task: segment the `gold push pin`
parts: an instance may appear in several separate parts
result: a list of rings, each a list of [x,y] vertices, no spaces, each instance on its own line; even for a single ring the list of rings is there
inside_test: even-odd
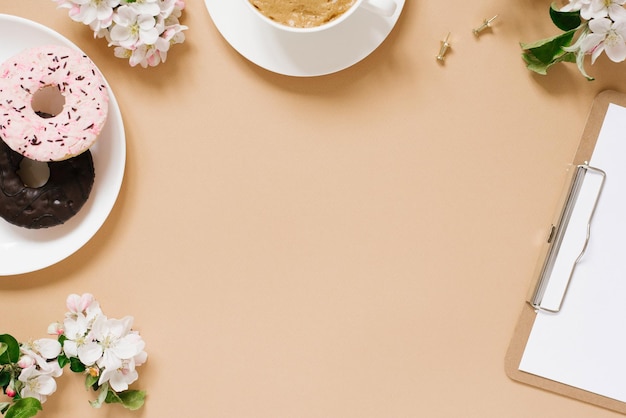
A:
[[[479,36],[480,32],[490,27],[491,27],[491,23],[499,16],[497,15],[496,15],[489,19],[484,19],[482,25],[472,30],[475,36]]]
[[[446,36],[445,40],[441,41],[441,45],[439,53],[436,57],[438,61],[443,62],[445,59],[445,55],[447,51],[450,47],[451,46],[449,42],[450,32]]]

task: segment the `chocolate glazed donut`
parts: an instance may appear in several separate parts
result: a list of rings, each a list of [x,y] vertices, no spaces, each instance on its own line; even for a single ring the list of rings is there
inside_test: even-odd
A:
[[[33,188],[25,185],[18,173],[23,156],[12,150],[0,137],[0,216],[14,225],[31,229],[37,229],[55,226],[63,223],[75,215],[81,208],[88,198],[92,188],[95,176],[92,156],[88,150],[75,157],[62,161],[48,163],[50,175],[47,182],[41,187]]]

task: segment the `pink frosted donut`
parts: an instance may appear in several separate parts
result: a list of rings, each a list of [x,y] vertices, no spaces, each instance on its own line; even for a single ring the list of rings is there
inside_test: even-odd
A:
[[[105,123],[108,111],[108,92],[101,74],[91,60],[81,52],[71,48],[57,45],[48,45],[27,49],[3,62],[0,66],[0,134],[10,148],[28,158],[39,161],[61,161],[78,155],[93,146]],[[52,118],[43,118],[37,114],[41,112],[51,114]],[[49,111],[50,106],[56,107],[56,111]]]

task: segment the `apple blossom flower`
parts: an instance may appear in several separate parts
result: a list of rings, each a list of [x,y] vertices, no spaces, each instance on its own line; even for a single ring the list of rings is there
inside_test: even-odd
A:
[[[111,27],[110,36],[111,40],[120,45],[128,49],[133,49],[139,44],[151,45],[156,41],[159,35],[156,25],[156,20],[152,15],[144,14],[138,14],[134,9],[127,5],[123,5],[118,8],[113,20],[115,24]]]
[[[127,316],[120,320],[100,318],[94,322],[93,329],[93,336],[98,341],[102,348],[102,355],[96,364],[102,369],[116,369],[122,366],[123,362],[133,358],[142,352],[145,345],[141,337],[137,332],[131,331],[133,317]]]
[[[599,55],[604,51],[611,60],[615,62],[620,62],[626,60],[626,20],[619,20],[615,22],[608,18],[603,17],[590,20],[588,25],[590,31],[582,40],[580,44],[581,51],[592,55],[592,65]]]
[[[40,371],[34,366],[22,370],[18,378],[19,381],[23,383],[23,386],[20,392],[20,397],[33,397],[44,403],[48,396],[55,392],[57,387],[54,377],[49,373]]]
[[[183,31],[187,27],[177,24],[168,27],[153,45],[142,45],[134,50],[121,50],[117,52],[123,56],[126,55],[130,60],[130,66],[140,65],[145,68],[149,66],[153,67],[167,60],[167,53],[172,45],[184,42],[185,38]]]
[[[77,357],[84,365],[89,366],[94,364],[102,355],[102,348],[94,339],[90,327],[90,320],[81,314],[75,319],[68,318],[64,322],[66,340],[64,341],[63,348],[64,353],[69,357]],[[101,317],[103,315],[98,315],[96,319]]]
[[[47,396],[53,393],[56,389],[56,383],[54,378],[62,375],[62,370],[57,361],[55,361],[61,352],[61,344],[56,340],[47,338],[43,338],[20,345],[20,350],[23,354],[20,358],[17,364],[21,369],[18,379],[23,385],[20,391],[20,396],[25,397],[33,397],[37,399],[41,402],[45,402]]]
[[[128,389],[129,385],[136,381],[138,378],[138,373],[135,369],[135,365],[133,359],[124,360],[120,366],[116,368],[108,368],[103,371],[98,381],[98,385],[102,385],[106,382],[108,382],[111,388],[117,392],[120,392]]]
[[[119,54],[127,55],[129,59],[129,65],[132,67],[139,65],[144,68],[157,65],[160,61],[160,57],[161,56],[157,55],[158,51],[155,45],[141,45],[133,50],[124,50],[126,51],[119,50]],[[116,52],[116,56],[119,56]]]
[[[27,342],[20,347],[21,352],[34,358],[41,357],[48,360],[56,358],[60,353],[62,348],[58,340],[47,338],[44,338],[36,340]]]
[[[47,373],[55,377],[59,377],[62,373],[57,361],[47,361],[56,359],[62,351],[62,346],[57,340],[46,338],[26,342],[19,347],[22,354],[18,363],[23,369],[30,368],[36,368],[44,373]]]
[[[580,9],[580,14],[583,19],[588,20],[606,17],[613,19],[625,18],[626,12],[623,6],[626,0],[587,0],[582,2]]]

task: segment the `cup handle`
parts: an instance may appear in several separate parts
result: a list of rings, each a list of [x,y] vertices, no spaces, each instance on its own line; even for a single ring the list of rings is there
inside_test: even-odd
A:
[[[362,6],[366,9],[370,11],[374,12],[387,17],[391,16],[396,12],[397,5],[395,0],[364,0]]]

